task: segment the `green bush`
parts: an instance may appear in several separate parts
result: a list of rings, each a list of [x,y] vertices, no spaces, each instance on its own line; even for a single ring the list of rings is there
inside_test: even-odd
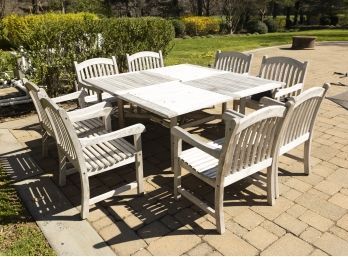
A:
[[[219,32],[220,28],[221,18],[213,17],[192,16],[190,17],[186,17],[182,19],[185,25],[186,29],[186,33],[191,36],[198,36],[210,34],[215,34]]]
[[[75,78],[75,73],[73,65],[73,61],[80,62],[87,59],[97,57],[109,57],[113,55],[117,57],[120,70],[125,70],[126,63],[125,58],[126,53],[133,53],[146,50],[153,51],[162,50],[165,56],[170,49],[172,41],[174,37],[174,29],[170,21],[167,21],[161,18],[147,17],[141,18],[116,18],[100,19],[95,15],[86,13],[72,14],[50,14],[39,15],[17,16],[13,15],[9,16],[4,19],[4,28],[5,34],[11,43],[17,47],[22,45],[26,51],[29,59],[32,61],[33,70],[27,75],[37,83],[41,85],[47,85],[47,90],[50,95],[53,96],[70,91],[73,87],[73,82]]]
[[[0,85],[4,80],[8,80],[13,77],[13,72],[15,67],[16,61],[16,57],[9,52],[4,51],[0,50]]]
[[[249,33],[253,33],[266,34],[268,31],[267,25],[264,23],[260,21],[256,20],[252,20],[247,23],[247,30]]]
[[[266,19],[264,23],[265,23],[268,29],[268,32],[277,32],[278,30],[278,24],[275,20],[271,19]]]
[[[175,31],[175,37],[177,38],[185,36],[186,28],[184,22],[178,19],[172,19],[171,21]]]

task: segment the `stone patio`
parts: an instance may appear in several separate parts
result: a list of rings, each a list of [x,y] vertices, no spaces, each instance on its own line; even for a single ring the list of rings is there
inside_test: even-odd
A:
[[[246,179],[225,189],[225,211],[226,233],[219,236],[215,230],[214,220],[185,199],[174,201],[172,191],[173,177],[170,168],[169,130],[150,122],[144,122],[148,132],[143,134],[144,171],[146,195],[140,197],[135,195],[135,191],[130,192],[93,206],[87,220],[102,239],[99,244],[92,246],[96,248],[111,248],[116,255],[348,255],[348,111],[325,99],[322,105],[316,124],[312,153],[312,173],[308,176],[303,175],[303,163],[283,156],[280,161],[280,184],[281,196],[272,207],[267,205],[262,173],[259,180]],[[347,79],[340,79],[333,75],[333,71],[348,72],[348,44],[336,43],[322,43],[313,50],[289,50],[287,46],[270,48],[255,51],[252,74],[256,74],[263,55],[275,56],[282,55],[310,61],[307,75],[306,88],[320,86],[325,82],[338,82],[347,83]],[[0,145],[5,147],[1,153],[7,154],[14,150],[6,143],[8,138],[4,134],[7,130],[15,138],[44,173],[50,174],[57,171],[57,154],[54,144],[50,145],[49,158],[41,159],[41,137],[36,115],[0,124]],[[91,193],[106,191],[110,188],[135,179],[134,167],[130,165],[91,179]],[[194,177],[189,175],[183,179],[183,183],[201,198],[211,203],[213,199],[213,189]],[[73,206],[78,207],[80,202],[80,183],[78,173],[70,176],[67,185],[60,189]],[[215,121],[198,127],[190,128],[190,132],[208,139],[213,139],[223,135],[224,129],[221,123]],[[17,176],[16,181],[37,176],[26,161],[28,173]],[[332,86],[327,95],[334,95],[348,89],[347,87]],[[303,148],[299,147],[290,153],[300,158],[303,156]],[[79,220],[77,211],[72,213],[71,220]],[[207,112],[220,112],[219,107]],[[5,168],[12,168],[9,162]],[[128,120],[129,124],[136,121]]]

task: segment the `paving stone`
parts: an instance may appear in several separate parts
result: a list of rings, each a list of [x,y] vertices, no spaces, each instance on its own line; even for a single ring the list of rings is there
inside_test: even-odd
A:
[[[345,169],[341,168],[337,170],[329,176],[328,175],[327,180],[332,181],[332,182],[342,186],[344,187],[348,187],[348,182],[347,169]]]
[[[288,233],[277,241],[271,245],[271,246],[261,253],[261,255],[268,256],[266,255],[276,256],[274,255],[281,256],[291,256],[289,255],[302,256],[307,255],[312,252],[313,248],[312,246],[304,241],[293,235]]]
[[[329,202],[331,202],[343,208],[348,209],[348,196],[345,195],[340,193],[338,193],[336,194],[329,199]]]
[[[341,187],[342,186],[338,185],[335,183],[325,180],[319,183],[319,184],[315,186],[315,189],[319,190],[325,193],[330,195],[334,195],[336,193],[340,191]]]
[[[260,225],[264,228],[270,232],[274,234],[279,237],[284,236],[282,235],[286,234],[286,230],[279,226],[273,222],[266,220]]]
[[[264,217],[270,220],[273,220],[288,209],[293,205],[293,202],[283,197],[279,197],[281,198],[278,198],[273,206],[266,205],[264,206],[254,206],[250,209],[252,210]]]
[[[348,251],[348,242],[336,236],[329,233],[325,233],[321,238],[313,243],[314,245],[324,251],[331,255],[347,255]]]
[[[340,190],[340,194],[341,193],[348,196],[348,188],[343,188]]]
[[[307,210],[306,212],[299,217],[299,219],[305,222],[315,228],[323,232],[327,231],[334,223],[334,222],[310,210]]]
[[[307,209],[304,207],[300,205],[296,204],[292,206],[286,211],[286,212],[292,216],[296,218],[297,218],[303,214]]]
[[[102,208],[91,208],[88,216],[87,219],[90,222],[94,222],[107,216],[109,214]]]
[[[306,192],[306,193],[317,196],[318,197],[326,201],[327,200],[330,198],[330,195],[327,194],[314,188],[311,188],[311,189]]]
[[[242,237],[247,233],[248,233],[248,230],[245,228],[241,226],[236,222],[232,219],[230,219],[225,223],[226,229],[230,230],[232,232],[237,235],[237,236]]]
[[[166,236],[152,242],[150,244],[147,249],[151,254],[156,255],[180,255],[188,251],[193,248],[201,242],[201,238],[197,236],[188,230],[183,229],[179,228],[181,229],[174,231]]]
[[[227,230],[226,231],[223,235],[218,235],[220,234],[212,235],[214,234],[204,236],[203,239],[205,241],[224,255],[254,255],[258,254],[258,250],[254,247],[245,241],[235,235],[231,232]]]
[[[286,185],[301,192],[305,192],[309,190],[312,186],[311,185],[304,182],[295,178],[291,178],[284,184]]]
[[[274,220],[275,223],[284,228],[290,232],[298,236],[299,235],[309,226],[307,224],[301,221],[286,213],[284,213]]]
[[[151,223],[140,229],[139,228],[138,235],[142,238],[149,244],[153,241],[158,239],[163,236],[171,232],[170,231],[165,225],[158,221],[154,221],[156,222]]]
[[[99,233],[104,240],[110,245],[117,255],[130,255],[147,246],[144,240],[138,237],[133,230],[130,229],[125,223],[121,222],[116,222],[109,225],[100,231]]]
[[[297,175],[297,179],[298,179],[304,182],[313,186],[315,186],[321,182],[322,180],[323,182],[323,177],[313,173],[310,173],[310,175],[298,176]]]
[[[254,228],[264,221],[264,218],[256,213],[248,209],[249,210],[247,210],[234,218],[234,222],[235,221],[242,226],[250,230]]]
[[[322,164],[318,164],[320,165],[317,165],[312,168],[312,172],[321,176],[325,178],[326,178],[331,175],[331,174],[335,172],[335,169]]]
[[[174,217],[178,220],[184,225],[193,223],[194,221],[199,219],[200,218],[199,214],[194,211],[190,208],[185,208],[177,213]]]
[[[327,256],[329,255],[319,249],[316,249],[309,255],[314,256]]]
[[[348,242],[348,231],[345,230],[337,226],[334,226],[330,228],[330,232],[335,235],[339,237]]]
[[[345,214],[346,210],[336,205],[322,199],[312,194],[306,193],[308,194],[304,194],[295,200],[295,202],[319,214],[322,216],[335,221],[339,219]]]
[[[92,224],[96,231],[99,231],[105,227],[110,225],[115,222],[114,221],[111,216],[105,216],[105,215],[104,213],[104,217],[93,222]]]
[[[341,219],[337,221],[337,225],[344,229],[348,231],[348,214],[344,215]]]
[[[300,238],[310,243],[312,243],[317,240],[319,239],[322,234],[320,231],[312,227],[308,227],[300,236]]]
[[[251,231],[247,233],[244,237],[244,239],[254,246],[260,250],[263,250],[279,238],[262,227],[258,226]]]
[[[150,252],[149,251],[145,249],[142,249],[138,251],[134,254],[131,256],[152,256]]]
[[[211,246],[206,243],[202,243],[191,249],[188,253],[187,251],[187,255],[192,256],[209,256],[214,250]]]
[[[294,189],[291,189],[286,192],[282,194],[282,196],[288,199],[293,201],[294,200],[299,197],[302,193],[303,192],[300,192]]]
[[[178,229],[178,228],[183,226],[180,222],[171,216],[169,215],[164,216],[161,220],[161,222],[167,226],[170,230],[174,230]]]

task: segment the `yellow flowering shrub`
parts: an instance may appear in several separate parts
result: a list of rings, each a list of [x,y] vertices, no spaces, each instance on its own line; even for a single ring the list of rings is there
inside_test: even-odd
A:
[[[200,35],[215,34],[219,32],[220,28],[221,19],[216,17],[195,16],[190,16],[182,19],[185,25],[186,29],[186,33],[190,35]]]

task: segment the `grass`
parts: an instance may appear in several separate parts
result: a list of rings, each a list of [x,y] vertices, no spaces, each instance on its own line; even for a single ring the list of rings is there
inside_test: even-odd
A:
[[[297,35],[302,35],[317,36],[319,41],[344,41],[348,40],[348,30],[342,30],[318,30],[295,32],[271,33],[260,35],[224,35],[214,36],[213,38],[203,37],[199,37],[188,39],[175,39],[175,44],[172,50],[166,58],[166,65],[170,65],[184,63],[192,63],[206,66],[213,63],[215,53],[218,49],[223,50],[245,51],[263,47],[267,47],[279,45],[290,44],[292,41],[292,36]]]
[[[0,166],[0,255],[23,255],[21,256],[30,255],[55,255],[54,251],[51,248],[36,224],[28,214],[17,195],[16,191],[12,185],[10,180],[6,177],[5,173]]]

